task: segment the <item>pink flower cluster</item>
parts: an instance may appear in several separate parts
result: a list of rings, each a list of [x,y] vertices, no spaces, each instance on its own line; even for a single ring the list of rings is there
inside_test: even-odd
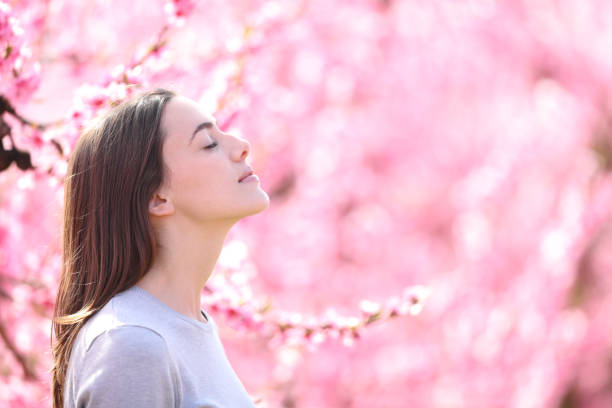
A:
[[[38,88],[40,81],[40,63],[31,61],[31,50],[25,42],[23,37],[24,33],[17,17],[14,13],[10,5],[4,2],[0,1],[0,93],[13,102],[23,102],[29,99],[34,92]]]
[[[71,152],[86,123],[93,118],[107,110],[114,105],[132,96],[137,89],[147,85],[147,76],[145,72],[145,64],[149,61],[158,58],[165,43],[164,35],[167,27],[163,27],[153,44],[135,56],[133,62],[126,66],[122,64],[115,67],[100,85],[84,84],[77,89],[74,96],[72,105],[65,120],[63,131],[67,144],[64,151]]]
[[[377,321],[382,321],[405,315],[418,315],[421,311],[425,301],[431,294],[431,290],[424,286],[418,285],[405,288],[399,296],[393,296],[380,303],[365,299],[360,302],[360,315],[344,316],[329,307],[321,317],[274,309],[270,302],[252,298],[252,291],[247,282],[236,284],[233,280],[218,275],[207,283],[205,290],[208,294],[202,298],[204,304],[217,316],[223,316],[230,326],[242,332],[257,332],[270,339],[270,344],[277,346],[282,344],[303,345],[314,351],[318,345],[329,339],[339,340],[346,346],[352,346],[359,337],[361,329]]]
[[[196,6],[197,1],[193,0],[169,0],[165,2],[164,10],[168,18],[169,23],[172,25],[180,25],[184,24],[185,19],[192,13]]]

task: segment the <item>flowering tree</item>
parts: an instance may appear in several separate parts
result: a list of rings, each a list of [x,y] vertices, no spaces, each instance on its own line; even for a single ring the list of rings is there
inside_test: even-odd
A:
[[[612,322],[607,315],[612,309],[611,252],[612,86],[612,4],[606,0],[471,1],[363,0],[229,1],[93,0],[1,1],[0,9],[0,405],[31,407],[49,406],[50,323],[60,267],[60,221],[67,160],[85,123],[136,92],[160,85],[197,100],[216,116],[221,127],[251,141],[251,162],[271,200],[270,209],[235,225],[201,299],[218,320],[228,356],[253,398],[266,407],[608,407],[612,405]]]

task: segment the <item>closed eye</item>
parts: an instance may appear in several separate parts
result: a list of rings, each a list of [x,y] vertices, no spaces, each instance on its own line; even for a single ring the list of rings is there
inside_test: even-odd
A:
[[[209,145],[204,147],[204,149],[211,149],[217,146],[218,145],[217,142],[213,142],[213,143]]]

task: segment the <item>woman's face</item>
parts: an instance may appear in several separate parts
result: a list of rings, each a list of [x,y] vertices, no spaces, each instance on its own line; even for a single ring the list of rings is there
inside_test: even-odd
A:
[[[247,140],[222,132],[217,126],[214,117],[201,109],[197,103],[185,97],[178,96],[173,98],[166,104],[162,121],[162,126],[166,133],[163,149],[163,156],[166,164],[170,171],[162,189],[172,203],[175,214],[195,222],[229,219],[237,220],[264,210],[269,207],[269,196],[261,189],[259,181],[237,182],[249,167],[246,160],[251,146]]]

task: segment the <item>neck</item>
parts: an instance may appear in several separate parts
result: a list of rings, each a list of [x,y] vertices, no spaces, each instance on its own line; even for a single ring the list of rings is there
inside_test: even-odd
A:
[[[135,284],[146,290],[171,308],[188,317],[201,321],[206,321],[201,312],[201,296],[203,289],[211,274],[217,261],[230,228],[235,223],[226,220],[203,224],[174,223],[159,228],[160,245],[153,263],[144,277]]]

